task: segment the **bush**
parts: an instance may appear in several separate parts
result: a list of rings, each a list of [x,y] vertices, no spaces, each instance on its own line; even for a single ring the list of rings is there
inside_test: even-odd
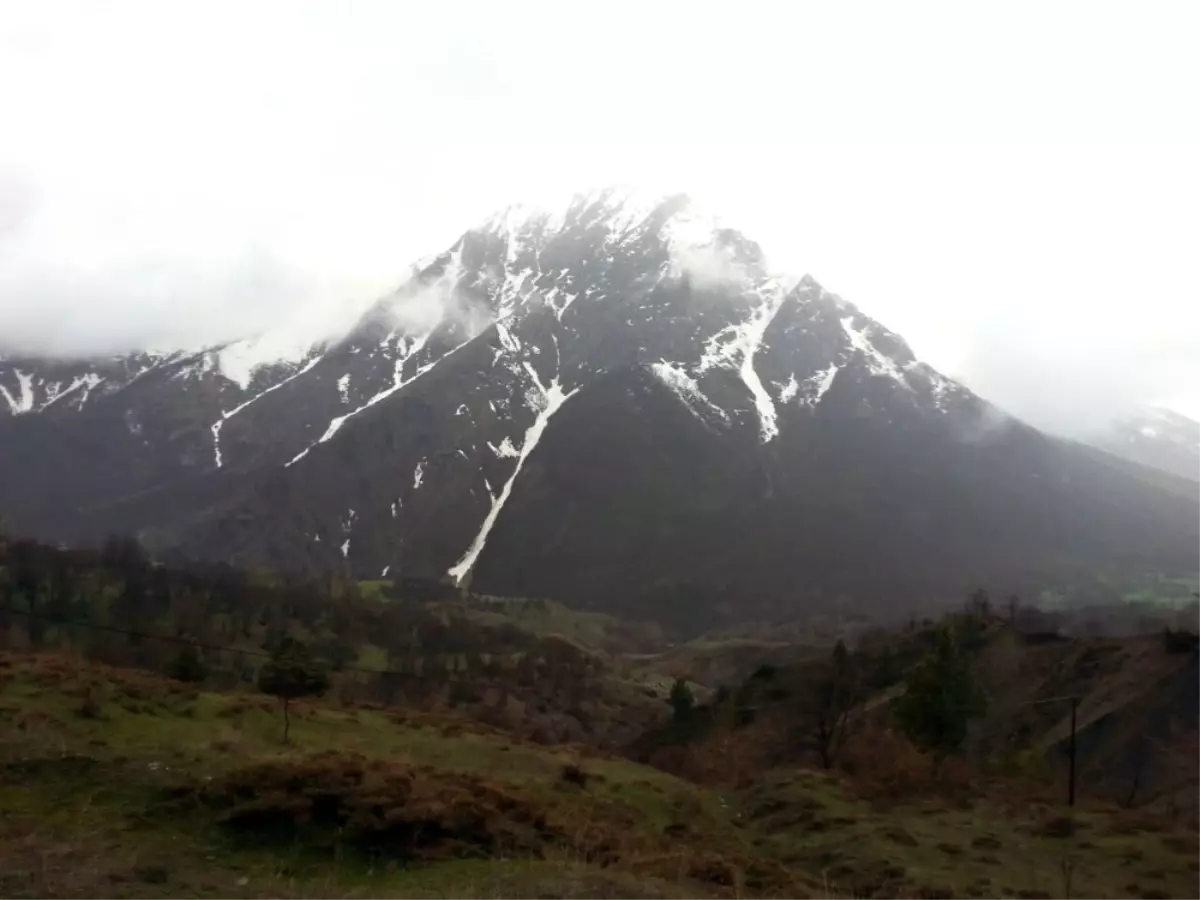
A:
[[[369,759],[354,753],[328,752],[290,760],[275,760],[246,767],[210,782],[177,791],[178,798],[194,800],[220,811],[220,821],[230,829],[288,843],[300,839],[317,848],[333,849],[343,843],[364,851],[398,857],[481,856],[496,851],[530,849],[541,844],[547,824],[535,806],[476,776],[413,767],[397,762]]]
[[[1167,653],[1174,654],[1195,653],[1200,647],[1200,635],[1185,629],[1174,629],[1166,627],[1163,635],[1164,647]]]
[[[208,674],[207,669],[201,660],[196,646],[189,644],[182,648],[176,656],[167,664],[165,673],[170,678],[187,683],[196,683],[203,682]]]
[[[685,680],[678,677],[671,688],[669,699],[676,721],[682,721],[689,717],[695,705],[695,701],[693,693]]]
[[[763,663],[751,675],[751,679],[768,681],[773,679],[777,672],[776,667],[769,663]]]
[[[576,764],[567,764],[562,769],[560,775],[561,780],[566,783],[581,787],[585,787],[589,777],[588,773]]]
[[[348,851],[409,863],[454,858],[542,857],[557,853],[605,866],[630,853],[644,859],[648,853],[662,855],[672,845],[668,838],[645,832],[643,820],[627,805],[597,800],[581,807],[578,801],[495,782],[478,775],[367,757],[356,753],[331,751],[294,758],[275,758],[170,792],[169,811],[187,810],[198,805],[214,812],[222,826],[237,833],[238,841],[258,840],[286,846],[301,844],[316,852],[342,854]]]
[[[858,793],[868,798],[897,799],[927,790],[933,780],[933,767],[931,758],[920,752],[912,742],[899,733],[871,726],[862,733],[856,741],[845,749],[840,762],[841,768],[852,776],[852,783]]]

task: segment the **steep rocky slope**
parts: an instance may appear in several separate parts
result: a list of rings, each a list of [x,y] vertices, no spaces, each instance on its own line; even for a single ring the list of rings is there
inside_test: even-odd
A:
[[[509,209],[473,229],[395,292],[376,303],[346,336],[266,365],[252,365],[267,340],[165,359],[138,377],[77,405],[26,403],[0,426],[0,503],[18,528],[79,541],[117,529],[139,531],[151,544],[250,565],[311,570],[345,568],[360,577],[421,576],[508,595],[541,595],[646,617],[719,620],[846,604],[877,610],[903,606],[906,598],[952,595],[977,582],[1031,589],[1049,577],[1089,577],[1101,569],[1194,570],[1197,540],[1196,490],[1146,481],[1136,471],[1017,422],[916,359],[903,340],[812,280],[771,272],[754,242],[697,212],[684,197],[651,198],[610,190],[578,197],[563,211]],[[14,399],[51,377],[31,361],[4,361],[0,379]]]

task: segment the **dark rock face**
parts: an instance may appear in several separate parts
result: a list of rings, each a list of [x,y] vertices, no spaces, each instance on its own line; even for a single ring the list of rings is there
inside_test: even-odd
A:
[[[114,371],[85,402],[34,405],[0,421],[0,503],[16,528],[73,540],[93,539],[110,530],[138,530],[151,545],[258,566],[451,581],[491,593],[552,596],[567,602],[684,621],[776,615],[847,605],[900,612],[915,598],[951,596],[976,583],[1033,586],[1048,578],[1120,567],[1195,569],[1198,495],[1182,483],[1149,483],[1129,467],[1027,428],[914,358],[905,342],[814,282],[773,276],[755,244],[697,214],[680,196],[647,203],[613,191],[580,197],[560,216],[511,209],[466,234],[395,293],[374,305],[345,337],[270,365],[253,367],[254,345],[103,364]],[[15,398],[25,384],[101,372],[99,364],[1,360],[0,381]]]

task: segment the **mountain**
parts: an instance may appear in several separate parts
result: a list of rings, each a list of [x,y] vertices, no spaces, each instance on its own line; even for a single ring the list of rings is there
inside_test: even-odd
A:
[[[0,421],[0,504],[16,529],[70,541],[94,540],[113,530],[136,530],[150,545],[257,567],[443,579],[487,593],[539,596],[691,625],[845,606],[900,614],[918,599],[954,596],[979,582],[1025,590],[1115,569],[1192,572],[1196,569],[1197,491],[1185,481],[1149,482],[1132,466],[1031,429],[916,359],[905,341],[808,277],[794,279],[770,271],[758,246],[678,196],[661,198],[608,189],[580,196],[560,211],[510,207],[470,230],[392,294],[379,300],[341,338],[270,359],[271,336],[203,351],[97,363],[5,359],[0,370],[12,414]]]
[[[1148,407],[1119,418],[1104,432],[1093,436],[1090,442],[1100,448],[1134,462],[1195,481],[1200,481],[1200,423],[1174,411],[1159,407]]]

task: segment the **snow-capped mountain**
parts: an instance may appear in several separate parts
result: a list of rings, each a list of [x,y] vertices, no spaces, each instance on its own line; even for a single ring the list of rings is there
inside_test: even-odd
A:
[[[271,359],[271,337],[196,353],[157,357],[143,370],[125,360],[106,363],[129,376],[77,364],[0,360],[0,377],[14,413],[0,429],[0,505],[29,530],[79,539],[134,528],[150,542],[212,557],[283,568],[346,568],[361,577],[415,574],[499,593],[549,595],[577,603],[685,615],[700,609],[725,614],[856,601],[876,607],[989,580],[1042,579],[1060,570],[1151,558],[1164,568],[1194,562],[1195,498],[1153,488],[1013,420],[915,358],[904,341],[810,279],[773,273],[753,241],[698,211],[684,196],[652,197],[609,189],[578,196],[562,210],[510,207],[473,229],[372,308],[342,337]],[[85,376],[100,380],[77,405],[50,402],[52,391]]]
[[[80,360],[58,360],[0,357],[0,417],[44,412],[55,406],[55,412],[62,410],[78,411],[92,398],[119,391],[144,374],[171,360],[172,355],[146,352],[106,359]]]
[[[1094,436],[1091,442],[1102,449],[1135,462],[1195,481],[1200,481],[1200,423],[1181,414],[1161,407],[1148,407],[1119,418],[1106,432]]]

